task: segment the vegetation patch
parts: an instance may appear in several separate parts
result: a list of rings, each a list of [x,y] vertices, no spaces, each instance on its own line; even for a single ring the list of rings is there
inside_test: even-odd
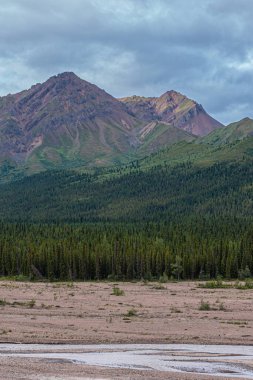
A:
[[[234,286],[231,284],[226,283],[220,279],[216,279],[218,280],[209,281],[204,283],[199,284],[199,287],[207,289],[217,289],[222,288],[220,289],[226,288],[230,288]]]
[[[112,295],[119,296],[124,296],[125,294],[125,292],[121,289],[118,287],[113,287]]]
[[[0,300],[0,306],[4,306],[8,305],[14,307],[18,306],[22,307],[33,308],[37,302],[33,299],[29,301],[17,301],[9,302],[5,300],[1,299]]]
[[[199,308],[200,311],[210,311],[211,309],[211,307],[208,301],[201,300],[201,302]]]
[[[126,317],[132,317],[137,316],[137,311],[133,308],[129,310],[128,311],[125,316]]]

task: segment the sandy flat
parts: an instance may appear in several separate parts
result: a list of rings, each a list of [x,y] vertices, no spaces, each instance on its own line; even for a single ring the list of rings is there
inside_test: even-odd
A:
[[[0,342],[47,343],[175,343],[237,344],[253,345],[253,305],[252,290],[220,289],[202,289],[197,282],[186,282],[162,284],[152,283],[61,283],[27,283],[0,281]],[[159,378],[174,379],[198,379],[211,378],[202,375],[176,374],[129,370],[91,367],[64,362],[48,361],[46,366],[41,359],[2,358],[1,363],[1,377],[8,379],[19,379],[66,378],[151,379]],[[201,300],[209,303],[212,310],[208,311],[199,310]],[[117,286],[125,292],[121,297],[113,295],[113,286]]]

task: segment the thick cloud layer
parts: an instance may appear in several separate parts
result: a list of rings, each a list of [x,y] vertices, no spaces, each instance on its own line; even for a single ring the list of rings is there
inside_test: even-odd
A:
[[[84,79],[96,84],[115,96],[125,96],[135,94],[150,96],[157,96],[170,89],[179,91],[196,100],[204,106],[207,111],[222,122],[227,123],[249,116],[253,118],[253,0],[247,0],[108,0],[45,0],[41,1],[27,0],[1,0],[0,9],[1,36],[0,41],[0,94],[4,95],[22,90],[37,82],[42,82],[52,75],[65,71],[73,71]]]

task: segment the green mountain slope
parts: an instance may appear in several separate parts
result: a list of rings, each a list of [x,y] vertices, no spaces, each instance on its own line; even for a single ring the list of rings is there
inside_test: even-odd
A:
[[[101,181],[99,177],[87,174],[79,175],[73,172],[47,172],[28,177],[21,181],[1,186],[0,219],[5,220],[48,222],[57,221],[65,222],[124,221],[173,221],[186,220],[190,217],[207,215],[224,218],[247,217],[253,217],[253,174],[252,163],[236,164],[220,163],[204,168],[199,168],[188,164],[176,166],[172,168],[166,166],[153,168],[145,171],[134,170],[117,177],[108,178]]]
[[[140,160],[140,164],[142,168],[147,168],[164,163],[171,166],[177,165],[177,164],[190,162],[200,166],[208,166],[214,163],[221,162],[232,162],[230,161],[242,162],[246,160],[252,160],[253,154],[253,121],[249,117],[238,122],[230,124],[226,127],[219,129],[217,129],[204,137],[200,137],[182,141],[160,150]]]
[[[146,125],[140,130],[138,135],[141,143],[136,152],[136,157],[142,157],[150,154],[151,153],[156,152],[164,147],[168,147],[172,145],[181,141],[192,141],[196,139],[196,137],[190,133],[165,122],[153,121]]]
[[[237,122],[231,124],[221,129],[217,129],[201,139],[199,140],[204,143],[220,146],[229,143],[233,143],[239,140],[242,140],[250,136],[253,136],[253,120],[249,118],[245,118]]]
[[[57,221],[92,221],[119,220],[123,221],[136,220],[161,220],[174,219],[207,214],[224,217],[251,216],[253,204],[253,137],[249,137],[244,140],[218,147],[196,142],[181,142],[147,157],[124,166],[87,171],[81,174],[76,171],[50,171],[28,177],[23,180],[1,185],[0,218],[12,220]]]

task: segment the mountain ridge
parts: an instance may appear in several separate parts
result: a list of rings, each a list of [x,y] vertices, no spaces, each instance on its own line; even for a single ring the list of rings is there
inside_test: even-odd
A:
[[[98,147],[101,152],[111,149],[104,135],[104,125],[115,125],[114,133],[118,132],[115,150],[124,151],[126,143],[123,138],[125,134],[130,138],[132,128],[139,122],[126,111],[125,106],[103,90],[92,84],[79,78],[73,73],[63,73],[52,77],[42,84],[38,84],[20,93],[0,98],[0,130],[2,143],[0,147],[0,153],[4,152],[15,161],[26,161],[34,150],[45,144],[50,157],[50,150],[66,148],[67,153],[73,158],[77,149],[77,155],[82,156],[82,133],[86,133],[86,139],[89,145],[100,143]],[[52,152],[57,156],[57,151]]]
[[[219,130],[215,130],[206,136],[205,136],[199,140],[209,144],[220,146],[242,140],[248,137],[253,136],[253,119],[249,118],[250,117],[246,117],[238,121],[231,123],[223,128]]]
[[[202,136],[207,134],[214,129],[223,127],[223,124],[222,124],[208,115],[202,106],[195,101],[188,98],[175,90],[167,91],[159,97],[145,97],[133,95],[133,96],[118,99],[125,104],[135,117],[137,117],[142,120],[157,120],[169,123],[176,127],[184,130],[193,134]]]
[[[47,81],[33,85],[30,89],[26,90],[0,98],[0,164],[21,169],[28,174],[54,168],[82,166],[93,167],[125,163],[142,156],[148,155],[164,147],[182,141],[193,141],[196,135],[204,135],[211,129],[222,127],[220,123],[211,118],[200,104],[173,90],[165,92],[158,98],[151,98],[137,97],[131,100],[134,104],[134,108],[129,106],[129,98],[117,99],[97,86],[82,79],[72,72],[65,72],[51,77]],[[144,103],[143,112],[136,112],[135,108],[140,109],[139,100]]]

